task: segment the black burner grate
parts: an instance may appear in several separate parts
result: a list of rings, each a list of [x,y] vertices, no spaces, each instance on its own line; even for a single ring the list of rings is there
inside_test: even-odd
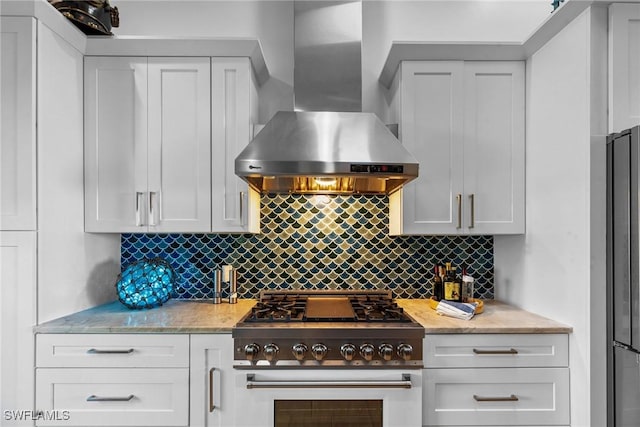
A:
[[[351,293],[326,295],[321,293],[276,292],[278,293],[265,293],[247,317],[244,322],[258,322],[262,323],[275,322],[329,321],[334,322],[408,322],[412,321],[394,301],[389,293]],[[344,307],[333,307],[332,300],[336,303],[345,303],[350,306],[347,315]],[[313,306],[313,313],[308,313],[312,311],[307,306]],[[308,300],[312,298],[316,298],[310,304]]]

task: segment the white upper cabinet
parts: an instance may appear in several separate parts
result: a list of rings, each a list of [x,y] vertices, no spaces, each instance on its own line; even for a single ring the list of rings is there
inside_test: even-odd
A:
[[[108,231],[139,232],[144,230],[143,214],[146,210],[147,172],[147,62],[145,58],[85,57],[85,230],[92,232]]]
[[[457,209],[457,195],[463,192],[463,173],[462,169],[463,143],[461,128],[464,110],[463,101],[463,62],[403,62],[401,66],[401,98],[400,139],[409,152],[415,156],[419,163],[419,174],[418,178],[390,197],[390,230],[392,234],[456,234],[459,217]],[[404,215],[397,219],[393,212],[398,202],[403,205],[401,211]]]
[[[0,73],[1,77],[0,97],[0,230],[36,230],[36,65],[36,21],[31,18],[4,18],[0,19]]]
[[[211,178],[210,153],[211,147],[210,124],[210,58],[149,58],[148,67],[148,174],[149,232],[208,232],[211,227]]]
[[[85,230],[91,232],[210,232],[210,58],[186,58],[86,57],[85,62]]]
[[[525,233],[524,212],[524,63],[519,61],[403,61],[393,83],[394,100],[400,124],[400,140],[417,159],[420,165],[419,178],[390,196],[390,234],[432,234],[447,235],[470,234],[512,234]]]
[[[464,185],[462,226],[464,231],[473,234],[516,234],[525,232],[525,101],[524,62],[465,62],[464,158],[463,165]]]
[[[640,4],[611,4],[609,12],[609,132],[618,132],[640,124]]]
[[[235,175],[235,159],[251,140],[253,124],[257,122],[257,93],[249,58],[212,58],[212,74],[211,78],[212,104],[212,225],[213,232],[228,233],[258,233],[260,229],[260,195],[254,190],[249,188],[245,182]]]
[[[234,174],[234,158],[251,141],[253,124],[257,121],[257,91],[249,58],[129,57],[85,57],[85,230],[89,232],[184,232],[257,233],[260,229],[260,196]]]

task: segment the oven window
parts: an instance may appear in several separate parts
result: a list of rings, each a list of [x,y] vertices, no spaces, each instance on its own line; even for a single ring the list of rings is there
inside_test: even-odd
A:
[[[274,400],[274,427],[382,427],[382,400]]]

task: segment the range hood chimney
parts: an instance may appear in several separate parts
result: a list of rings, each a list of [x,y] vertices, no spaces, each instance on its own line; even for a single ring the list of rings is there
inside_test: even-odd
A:
[[[294,1],[294,111],[277,113],[235,160],[235,173],[260,193],[371,194],[390,194],[418,175],[418,163],[375,114],[362,112],[362,75],[361,56],[362,34],[362,5],[360,1]]]

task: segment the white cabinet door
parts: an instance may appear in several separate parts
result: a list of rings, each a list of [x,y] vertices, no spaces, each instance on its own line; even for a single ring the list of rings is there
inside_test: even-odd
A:
[[[210,58],[148,58],[148,174],[149,232],[206,232],[211,230],[210,123]]]
[[[175,368],[189,367],[189,336],[184,334],[36,334],[36,340],[37,348],[36,363],[39,368],[57,367],[62,368]]]
[[[456,166],[464,168],[464,217],[463,221],[465,232],[472,234],[495,234],[524,233],[525,229],[524,165],[525,141],[524,62],[465,62],[464,164]]]
[[[36,31],[35,20],[31,18],[11,18],[1,17],[0,22],[0,104],[0,230],[36,230],[36,83]]]
[[[86,57],[85,62],[85,230],[91,232],[206,232],[211,229],[210,124],[210,60],[206,58],[154,58]]]
[[[252,138],[252,130],[257,114],[256,90],[252,75],[251,65],[248,58],[212,58],[212,74],[211,78],[212,98],[212,231],[223,233],[258,233],[260,225],[260,201],[259,194],[248,187],[246,183],[235,175],[235,158],[246,146]]]
[[[32,409],[34,402],[34,343],[32,329],[36,322],[36,232],[0,232],[0,334],[2,338],[0,342],[0,399],[2,411],[23,411]],[[25,425],[33,425],[29,420],[17,420],[18,416],[8,416],[3,412],[2,426]]]
[[[410,153],[414,154],[420,165],[419,177],[390,198],[390,229],[392,234],[457,234],[462,227],[459,207],[463,190],[463,145],[461,129],[463,125],[463,63],[454,61],[414,62],[408,61],[401,64],[400,79],[400,109],[400,139]],[[400,205],[402,214],[398,216],[393,213]],[[397,218],[402,224],[393,223]]]
[[[85,230],[89,232],[140,232],[146,230],[147,218],[146,194],[147,188],[147,58],[85,57]]]
[[[191,334],[190,386],[190,425],[200,427],[223,426],[231,426],[235,424],[234,415],[234,400],[233,359],[233,340],[230,334]]]
[[[567,367],[569,363],[569,347],[567,334],[435,334],[426,336],[423,345],[424,365],[430,368],[488,368],[539,367]]]
[[[168,426],[173,427],[188,426],[189,377],[188,368],[38,368],[36,375],[36,408],[46,413],[58,414],[57,417],[42,417],[36,421],[36,426],[115,426],[132,427]]]
[[[399,88],[395,96],[400,96],[400,140],[420,163],[420,173],[418,178],[390,197],[390,234],[460,235],[473,234],[513,234],[524,233],[525,198],[524,193],[524,64],[520,62],[480,61],[404,61],[396,78]]]
[[[486,369],[427,369],[424,375],[423,406],[423,424],[427,426],[472,426],[515,426],[570,425],[569,368],[488,368]]]
[[[609,12],[609,132],[618,132],[640,124],[640,4],[611,4]]]

